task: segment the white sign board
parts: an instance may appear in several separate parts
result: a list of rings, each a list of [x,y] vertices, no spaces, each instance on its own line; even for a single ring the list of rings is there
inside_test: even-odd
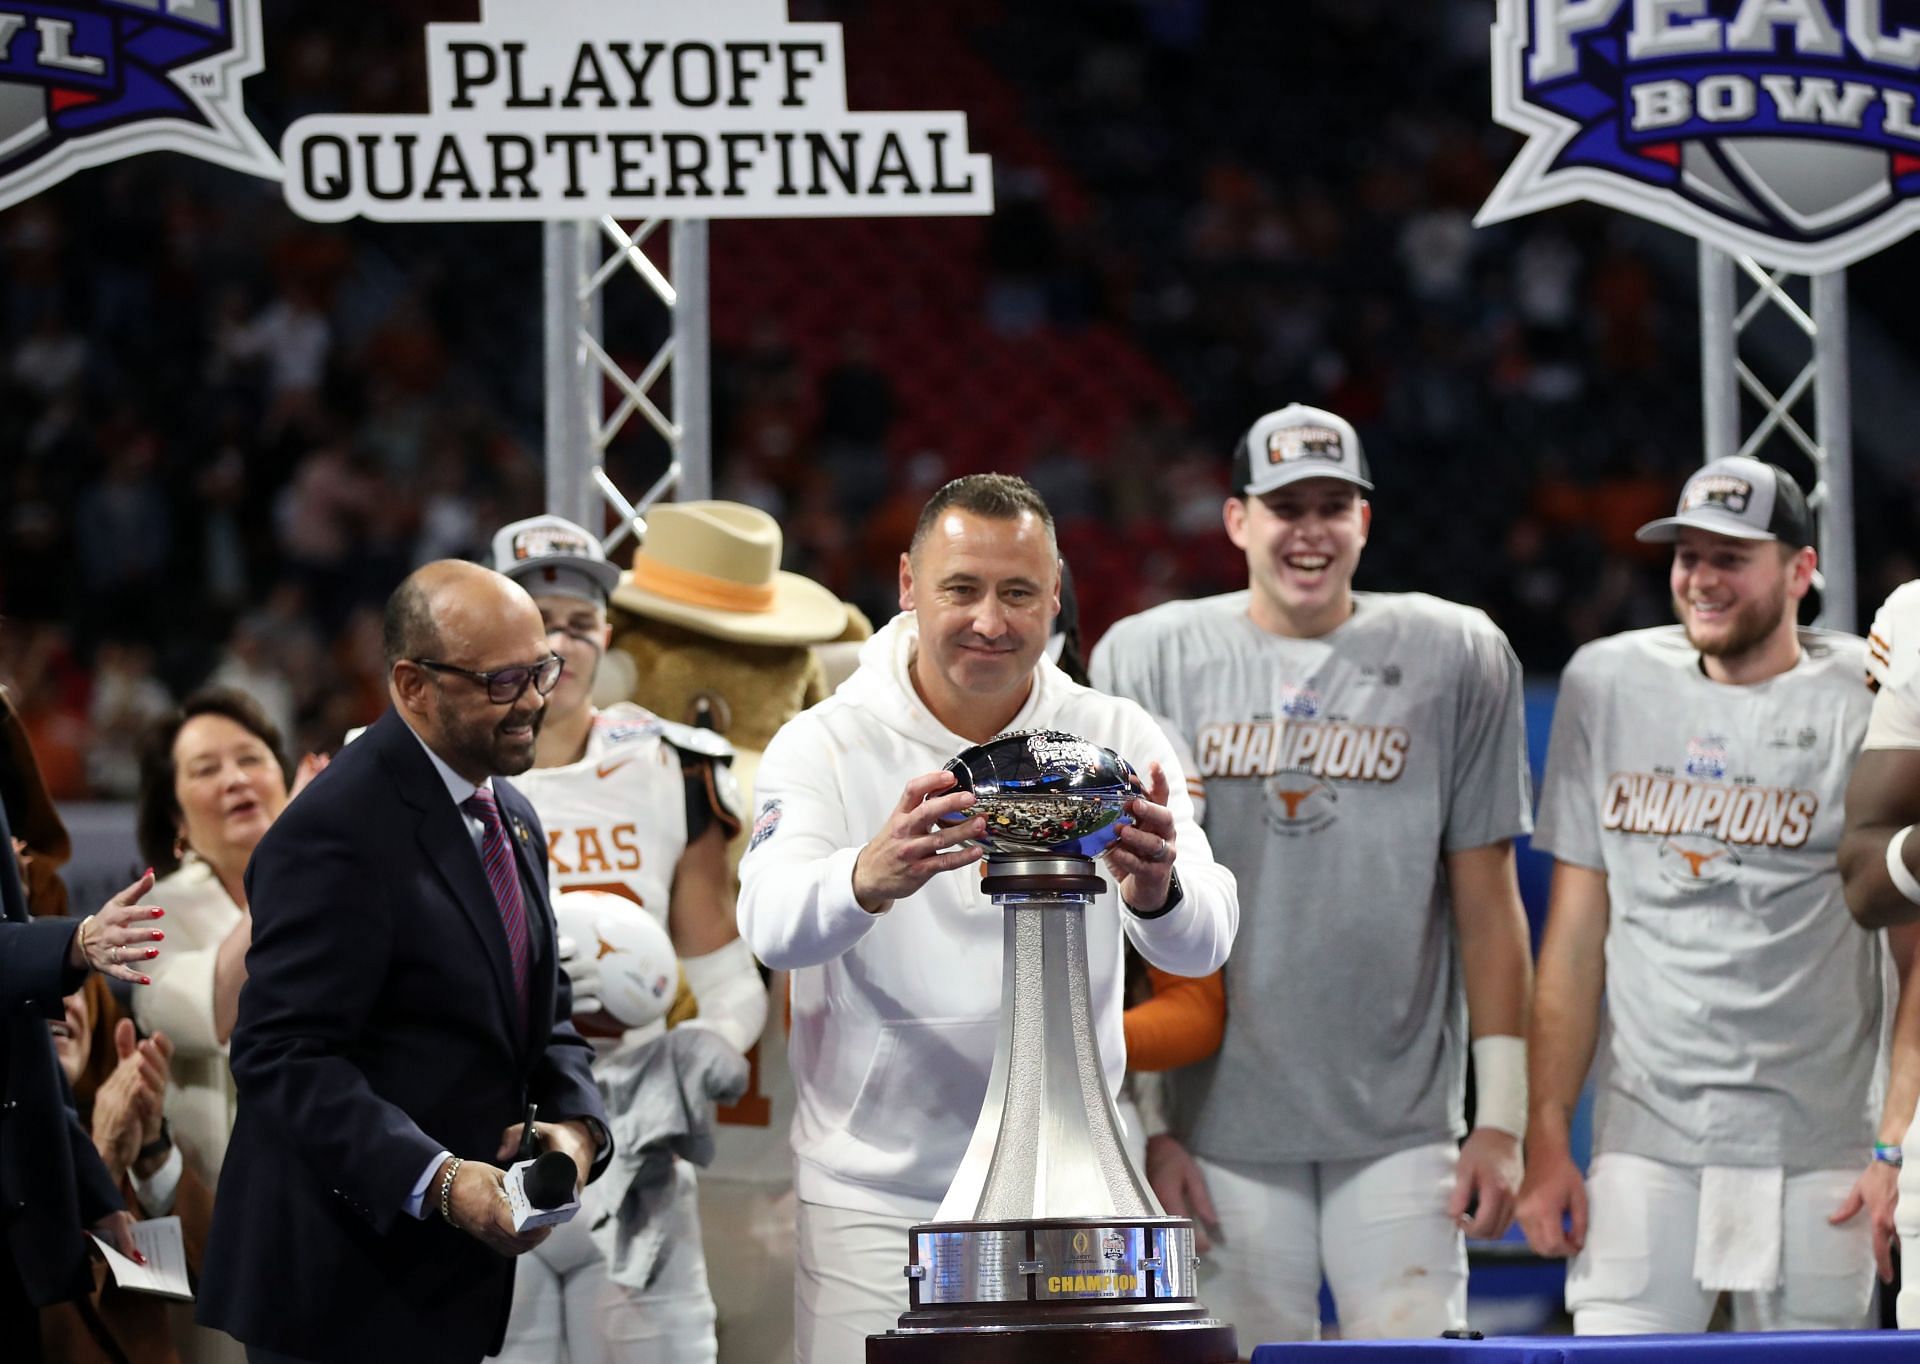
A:
[[[782,0],[483,0],[480,22],[431,24],[427,29],[430,113],[422,115],[318,115],[295,121],[282,142],[287,202],[302,217],[331,222],[358,216],[387,221],[575,220],[600,216],[706,218],[987,214],[993,210],[990,159],[968,150],[965,115],[958,113],[849,113],[840,25],[788,22]]]

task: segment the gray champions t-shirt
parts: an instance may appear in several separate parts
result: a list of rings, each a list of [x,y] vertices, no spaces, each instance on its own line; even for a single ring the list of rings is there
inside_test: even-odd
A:
[[[1836,862],[1846,782],[1869,716],[1864,644],[1853,636],[1802,631],[1802,658],[1794,669],[1750,687],[1713,683],[1679,626],[1627,633],[1584,646],[1565,670],[1557,703],[1535,844],[1561,861],[1606,872],[1611,907],[1606,943],[1607,1022],[1596,1055],[1596,1151],[1620,1151],[1689,1166],[1713,1164],[1835,1168],[1864,1162],[1882,1098],[1888,981],[1883,936],[1856,928],[1846,907]]]
[[[1442,855],[1510,839],[1530,827],[1521,672],[1505,638],[1483,613],[1425,595],[1358,593],[1354,615],[1329,635],[1311,640],[1280,638],[1253,624],[1247,592],[1163,606],[1116,624],[1093,654],[1093,681],[1168,718],[1192,745],[1208,796],[1206,829],[1217,857],[1239,878],[1243,917],[1228,968],[1228,1019],[1223,1047],[1213,1058],[1168,1076],[1173,1128],[1209,1159],[1262,1163],[1370,1157],[1461,1134],[1465,1059],[1464,1001]]]

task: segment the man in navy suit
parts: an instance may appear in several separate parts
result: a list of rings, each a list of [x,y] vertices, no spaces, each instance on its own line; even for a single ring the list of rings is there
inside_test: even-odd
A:
[[[498,1348],[510,1308],[513,1262],[547,1233],[515,1234],[500,1185],[527,1103],[538,1104],[540,1137],[574,1158],[585,1183],[612,1153],[587,1045],[571,1027],[571,987],[557,963],[557,937],[548,903],[546,839],[531,806],[500,778],[529,768],[545,701],[560,669],[533,601],[511,580],[473,564],[445,560],[417,570],[389,599],[384,630],[392,709],[334,760],[261,840],[246,874],[255,927],[230,1058],[240,1097],[201,1285],[199,1318],[246,1341],[252,1361],[476,1360]]]

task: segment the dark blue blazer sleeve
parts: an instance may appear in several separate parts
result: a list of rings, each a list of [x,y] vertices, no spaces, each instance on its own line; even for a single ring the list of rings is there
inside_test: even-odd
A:
[[[4,808],[0,806],[0,855],[9,859],[0,877],[0,1015],[22,1015],[52,1019],[63,1017],[63,997],[80,987],[87,972],[69,967],[67,956],[79,922],[62,919],[31,921],[22,887],[12,864],[11,834]]]
[[[86,971],[70,968],[68,954],[78,923],[72,920],[50,919],[26,923],[0,918],[0,1013],[23,1014],[51,1019],[63,1018],[63,998],[84,983]]]
[[[389,1227],[442,1143],[421,1130],[404,1109],[377,1094],[353,1056],[388,975],[393,929],[385,890],[340,810],[322,807],[317,787],[303,795],[260,844],[247,870],[247,886],[255,927],[230,1061],[243,1104],[252,1106],[312,1171],[365,1212],[381,1232]]]

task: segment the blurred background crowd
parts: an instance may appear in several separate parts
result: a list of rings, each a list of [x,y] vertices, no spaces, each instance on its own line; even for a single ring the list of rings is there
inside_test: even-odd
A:
[[[1488,1],[925,0],[913,5],[791,0],[790,17],[843,22],[853,109],[961,109],[997,172],[991,219],[715,223],[711,236],[715,495],[764,506],[784,524],[788,563],[883,620],[893,611],[894,559],[927,492],[954,474],[994,468],[1027,475],[1058,516],[1089,636],[1152,602],[1240,586],[1245,566],[1219,529],[1228,446],[1253,417],[1295,399],[1339,410],[1361,429],[1380,484],[1361,586],[1426,589],[1489,609],[1536,677],[1549,678],[1584,639],[1669,618],[1662,557],[1630,529],[1665,510],[1701,453],[1694,247],[1678,234],[1603,210],[1568,209],[1485,230],[1470,221],[1518,143],[1489,117]],[[480,554],[493,527],[542,509],[539,241],[533,226],[314,226],[293,218],[274,185],[173,156],[148,156],[85,173],[0,216],[0,659],[56,798],[129,797],[138,783],[130,737],[203,680],[239,686],[260,700],[297,752],[329,748],[384,707],[378,605],[409,567],[440,556]],[[423,24],[477,18],[478,0],[397,0],[375,7],[278,0],[265,8],[268,71],[248,83],[248,106],[269,142],[304,112],[424,110]],[[1918,570],[1904,533],[1920,512],[1920,471],[1903,445],[1920,337],[1895,285],[1915,247],[1897,247],[1854,271],[1861,610]],[[614,354],[643,363],[668,323],[637,301],[609,304],[605,333]],[[616,482],[637,494],[666,461],[659,438],[633,422],[608,462]],[[1765,453],[1806,472],[1779,441]]]

